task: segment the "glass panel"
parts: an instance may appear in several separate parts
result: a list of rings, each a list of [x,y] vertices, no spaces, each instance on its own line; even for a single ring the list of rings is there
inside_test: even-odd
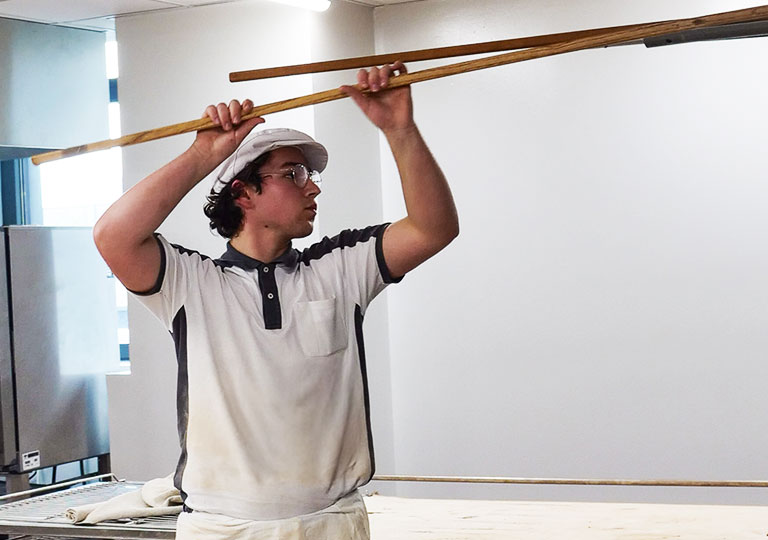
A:
[[[122,151],[120,147],[42,164],[28,184],[29,197],[33,199],[31,223],[49,226],[85,226],[92,227],[104,212],[122,194]],[[118,336],[122,358],[127,361],[129,338],[127,315],[127,291],[115,278],[115,296],[118,313]],[[113,35],[107,34],[105,47],[107,67],[105,85],[109,85],[109,79],[118,79],[117,58],[117,44]],[[110,138],[118,138],[121,134],[119,102],[113,102],[108,105],[109,131]]]

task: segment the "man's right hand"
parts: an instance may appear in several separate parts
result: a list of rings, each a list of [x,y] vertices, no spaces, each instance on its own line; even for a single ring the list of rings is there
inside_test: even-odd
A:
[[[215,162],[214,167],[223,161],[237,149],[240,144],[256,125],[266,122],[261,116],[242,121],[242,117],[253,110],[254,104],[250,99],[246,99],[242,104],[237,100],[232,100],[229,105],[222,103],[215,105],[209,105],[205,110],[202,116],[204,118],[208,117],[218,128],[199,131],[191,149],[196,152],[202,160]]]

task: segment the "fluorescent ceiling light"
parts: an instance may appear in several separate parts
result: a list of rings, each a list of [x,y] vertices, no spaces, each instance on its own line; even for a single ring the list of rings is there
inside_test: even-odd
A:
[[[327,10],[330,5],[330,0],[272,0],[279,3],[295,6],[308,9],[320,12]]]

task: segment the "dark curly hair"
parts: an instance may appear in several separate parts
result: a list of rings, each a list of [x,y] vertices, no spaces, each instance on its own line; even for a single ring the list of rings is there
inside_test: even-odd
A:
[[[261,178],[257,172],[269,158],[269,153],[265,153],[247,165],[217,192],[213,187],[207,197],[207,202],[204,206],[204,212],[210,221],[209,227],[225,238],[233,238],[241,228],[243,215],[242,210],[234,201],[242,194],[241,188],[233,189],[232,185],[236,179],[255,187],[257,193],[261,193]]]

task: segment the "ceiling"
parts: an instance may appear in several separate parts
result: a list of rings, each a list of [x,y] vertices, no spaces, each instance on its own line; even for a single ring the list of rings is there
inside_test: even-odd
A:
[[[204,5],[238,2],[246,0],[0,0],[0,17],[19,19],[37,22],[104,31],[114,29],[114,19],[121,16],[143,12],[173,9],[188,9]],[[410,2],[419,0],[331,0],[335,1],[349,1],[360,4],[375,6]]]

